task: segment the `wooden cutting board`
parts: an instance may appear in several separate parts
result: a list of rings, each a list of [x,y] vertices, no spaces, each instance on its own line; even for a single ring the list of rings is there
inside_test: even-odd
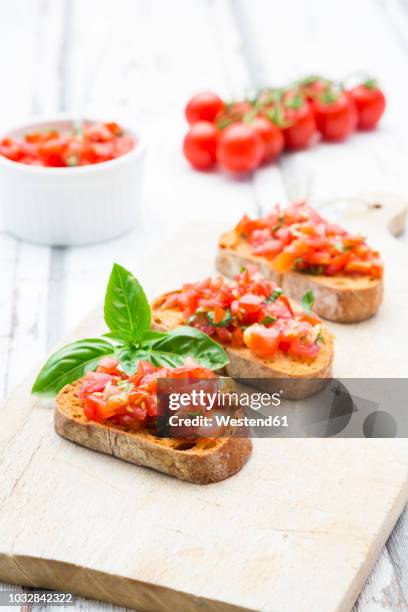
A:
[[[0,434],[0,579],[6,582],[68,590],[89,597],[148,611],[241,610],[327,612],[350,610],[408,497],[408,443],[404,440],[328,439],[254,439],[254,453],[242,472],[226,481],[208,486],[193,485],[84,449],[54,434],[52,405],[30,397],[31,378],[2,406]],[[337,338],[335,370],[336,376],[406,376],[406,306],[408,302],[408,280],[400,264],[407,251],[383,230],[394,219],[391,231],[401,231],[406,203],[381,195],[381,208],[371,206],[379,196],[356,200],[350,213],[341,203],[332,203],[331,210],[355,227],[363,222],[365,234],[382,249],[386,262],[386,298],[380,314],[368,322],[346,326],[330,324]],[[150,263],[133,266],[151,296],[213,272],[216,232],[226,228],[211,225],[186,229]],[[101,318],[93,312],[72,337],[93,335],[101,330]]]

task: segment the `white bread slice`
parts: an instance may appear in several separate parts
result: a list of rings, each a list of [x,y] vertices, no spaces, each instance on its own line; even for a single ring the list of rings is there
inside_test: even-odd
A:
[[[279,273],[272,269],[271,261],[264,257],[253,255],[247,242],[241,239],[237,232],[233,230],[222,235],[219,245],[216,261],[216,269],[227,277],[233,277],[240,272],[241,268],[251,264],[256,265],[265,277],[276,282],[288,296],[299,302],[308,290],[312,290],[315,298],[314,309],[319,316],[337,322],[348,323],[366,320],[376,313],[381,304],[383,295],[383,280],[361,275],[357,276],[340,275],[332,276],[319,276],[295,272]]]
[[[254,379],[254,386],[269,393],[283,392],[283,398],[292,399],[303,399],[316,393],[325,387],[331,376],[331,371],[334,355],[334,337],[328,329],[324,327],[323,331],[324,343],[316,359],[310,361],[306,361],[288,356],[280,350],[270,360],[258,357],[246,347],[238,348],[223,344],[230,361],[225,368],[227,376],[234,378]],[[152,328],[165,331],[186,323],[182,312],[172,309],[163,309],[162,305],[169,294],[164,294],[152,302]],[[292,304],[298,309],[298,305]]]
[[[178,439],[157,438],[147,430],[132,432],[122,427],[98,423],[87,419],[83,411],[83,402],[76,396],[82,380],[64,387],[59,393],[56,399],[55,422],[55,430],[61,436],[80,445],[121,459],[134,464],[151,468],[189,482],[199,484],[206,484],[221,481],[231,476],[240,470],[248,460],[252,447],[252,442],[249,438],[234,437],[211,439],[202,439],[196,442]]]

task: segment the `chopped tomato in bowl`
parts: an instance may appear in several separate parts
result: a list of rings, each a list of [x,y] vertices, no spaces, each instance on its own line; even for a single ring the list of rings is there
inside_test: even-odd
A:
[[[296,358],[304,360],[313,360],[318,356],[323,340],[321,320],[314,314],[295,306],[274,282],[266,279],[254,268],[243,270],[232,283],[219,276],[194,283],[184,284],[181,290],[166,295],[159,308],[163,310],[178,310],[182,312],[186,322],[206,333],[221,343],[239,348],[246,347],[259,357],[270,359],[279,351]]]
[[[3,209],[4,227],[13,236],[30,242],[51,246],[75,246],[105,241],[130,231],[138,221],[144,159],[144,143],[138,131],[126,125],[93,118],[88,118],[79,124],[75,117],[60,114],[50,118],[37,118],[31,122],[0,134],[0,190],[2,194],[0,205]]]
[[[134,137],[127,133],[116,123],[99,123],[86,121],[81,124],[73,124],[64,129],[50,127],[31,130],[19,136],[6,136],[0,142],[0,155],[12,161],[34,166],[55,167],[74,167],[100,163],[115,159],[131,151],[137,144]]]
[[[245,215],[238,224],[236,231],[241,238],[247,241],[253,254],[267,258],[276,272],[282,273],[292,271],[309,274],[330,276],[339,275],[361,275],[373,278],[381,278],[383,274],[383,265],[379,252],[367,245],[365,237],[358,234],[350,234],[341,227],[323,218],[319,213],[304,202],[297,202],[283,209],[278,205],[265,217],[254,220]]]

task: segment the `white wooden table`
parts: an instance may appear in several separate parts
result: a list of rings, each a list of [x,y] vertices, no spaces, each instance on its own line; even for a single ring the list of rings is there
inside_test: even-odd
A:
[[[46,352],[66,334],[103,295],[106,280],[113,260],[137,269],[141,261],[154,252],[155,244],[190,219],[223,218],[227,227],[244,212],[265,212],[272,203],[307,196],[318,201],[375,189],[408,193],[407,155],[408,151],[408,88],[405,81],[408,68],[408,2],[403,0],[307,0],[115,0],[16,0],[0,3],[0,129],[34,114],[68,110],[81,114],[105,114],[112,118],[127,117],[139,121],[148,144],[142,218],[139,230],[116,241],[83,249],[43,248],[21,243],[0,232],[0,396],[5,396],[42,359]],[[260,170],[253,178],[233,181],[217,174],[192,173],[182,158],[180,144],[185,127],[182,108],[192,92],[210,88],[230,98],[260,84],[280,84],[312,71],[339,78],[361,69],[379,77],[388,96],[389,107],[379,132],[356,136],[345,145],[323,146],[285,158],[277,165]],[[408,512],[400,519],[355,607],[358,612],[408,610]],[[95,609],[112,607],[79,599],[80,608]]]

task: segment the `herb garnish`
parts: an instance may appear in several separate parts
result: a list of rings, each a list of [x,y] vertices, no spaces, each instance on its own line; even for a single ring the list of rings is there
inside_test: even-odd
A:
[[[187,326],[182,326],[168,332],[161,332],[150,329],[151,319],[150,305],[140,284],[132,274],[120,265],[114,263],[105,296],[104,317],[109,330],[103,337],[79,340],[63,347],[49,358],[41,370],[32,388],[32,393],[45,396],[54,396],[60,389],[85,375],[87,371],[95,369],[102,357],[111,356],[118,359],[125,372],[130,375],[134,373],[140,360],[146,360],[156,366],[176,367],[182,365],[189,355],[203,366],[215,370],[224,367],[228,362],[228,358],[223,348],[198,329]]]

